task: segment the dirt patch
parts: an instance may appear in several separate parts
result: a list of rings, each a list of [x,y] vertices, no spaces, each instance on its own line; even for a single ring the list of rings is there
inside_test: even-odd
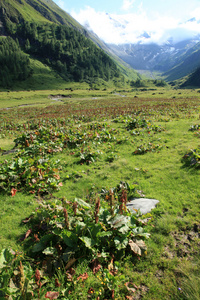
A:
[[[198,254],[198,248],[200,245],[200,224],[196,223],[194,223],[192,229],[186,229],[180,232],[181,231],[171,233],[171,237],[172,235],[174,239],[174,249],[171,249],[167,244],[162,255],[171,259],[176,256],[179,257],[185,257],[190,256],[196,254]]]
[[[131,285],[134,287],[131,288],[127,287],[128,290],[130,295],[128,295],[127,294],[126,299],[133,300],[137,300],[142,299],[145,294],[149,291],[149,288],[147,286],[143,285],[137,286],[135,284]],[[126,283],[129,284],[131,283]]]

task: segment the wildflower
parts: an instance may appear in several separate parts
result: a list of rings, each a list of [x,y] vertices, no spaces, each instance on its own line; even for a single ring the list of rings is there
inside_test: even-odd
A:
[[[13,188],[12,187],[11,192],[12,197],[15,196],[15,195],[17,191],[17,189]]]
[[[88,293],[89,294],[93,294],[94,293],[94,289],[93,288],[89,288]]]

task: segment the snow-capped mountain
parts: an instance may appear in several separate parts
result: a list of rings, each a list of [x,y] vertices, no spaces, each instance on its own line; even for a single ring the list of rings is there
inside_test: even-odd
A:
[[[137,70],[145,70],[165,72],[179,64],[190,54],[194,51],[198,50],[198,46],[196,47],[200,41],[200,19],[192,18],[180,23],[176,22],[172,24],[167,24],[163,22],[152,19],[150,24],[148,18],[145,25],[145,18],[141,21],[139,16],[127,15],[114,15],[106,14],[104,17],[104,23],[98,26],[98,19],[93,23],[84,24],[89,30],[93,30],[102,39],[101,33],[104,33],[104,41],[112,54],[113,53],[119,57],[133,68]],[[109,34],[105,35],[104,26]]]
[[[160,45],[153,43],[147,44],[149,43],[126,44],[115,45],[113,44],[106,44],[111,50],[113,52],[132,67],[137,70],[147,70],[164,72],[168,70],[178,63],[182,56],[186,55],[187,52],[198,44],[200,40],[198,36],[194,39],[188,39],[174,44],[172,38],[164,43],[165,44]]]
[[[90,20],[84,24],[88,30],[93,31],[100,39],[104,41],[104,51],[107,47],[106,51],[117,56],[136,70],[141,70],[158,71],[167,76],[166,79],[171,81],[180,78],[193,72],[200,66],[200,20],[194,17],[184,21],[180,22],[173,18],[171,23],[167,18],[167,22],[163,17],[163,20],[145,18],[145,16],[129,14],[131,15],[116,15],[105,14],[101,13],[99,19],[99,14],[97,14]]]

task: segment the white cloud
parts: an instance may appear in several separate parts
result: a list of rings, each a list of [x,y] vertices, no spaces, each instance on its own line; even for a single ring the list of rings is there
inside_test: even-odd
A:
[[[171,37],[177,42],[200,33],[200,25],[197,21],[189,22],[182,22],[174,17],[162,16],[156,14],[154,18],[149,18],[145,11],[141,8],[138,13],[120,14],[122,15],[112,14],[108,14],[104,12],[97,12],[91,7],[87,6],[84,10],[81,10],[78,14],[74,12],[72,15],[78,22],[92,30],[94,32],[103,40],[107,43],[119,44],[126,43],[135,43],[139,42],[148,43],[156,43],[161,44],[167,41]],[[144,32],[152,36],[148,39],[143,36]],[[133,4],[133,1],[124,1],[124,4]]]
[[[200,7],[197,7],[196,9],[192,11],[190,15],[191,15],[192,19],[194,16],[194,18],[199,19],[200,17]]]
[[[63,9],[65,9],[65,5],[64,0],[58,0],[58,6],[62,8]]]
[[[123,2],[122,9],[125,10],[130,10],[128,9],[132,8],[132,6],[135,1],[136,0],[123,0]]]

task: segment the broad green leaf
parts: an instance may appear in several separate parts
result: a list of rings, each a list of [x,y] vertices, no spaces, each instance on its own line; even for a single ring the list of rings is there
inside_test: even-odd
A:
[[[66,232],[63,232],[61,236],[62,236],[64,242],[68,247],[73,248],[77,246],[78,238],[79,237],[75,234],[69,231],[64,231]]]
[[[102,231],[104,232],[99,232],[97,236],[100,237],[108,237],[112,236],[113,233],[110,231]]]
[[[9,291],[12,293],[16,292],[18,289],[16,285],[14,283],[11,277],[9,284]]]
[[[86,202],[79,198],[75,198],[75,202],[76,202],[83,207],[90,209],[91,209],[91,206]]]
[[[45,244],[44,243],[40,241],[41,242],[39,242],[33,246],[32,251],[33,252],[39,252],[43,250],[44,250],[45,246]]]
[[[18,160],[18,165],[21,167],[23,163],[23,161],[20,157]]]
[[[6,178],[6,176],[2,174],[0,174],[0,180],[5,180]]]
[[[16,162],[12,162],[12,164],[8,167],[13,170],[16,168],[15,163]]]
[[[121,215],[117,215],[109,221],[108,220],[108,225],[109,223],[112,227],[117,228],[122,227],[120,226],[125,225],[130,222],[130,218],[126,216]]]
[[[7,249],[3,249],[1,252],[0,257],[0,268],[3,268],[7,262],[9,262],[13,257],[12,250],[5,248]]]
[[[84,242],[85,246],[90,249],[93,250],[94,250],[93,247],[95,244],[95,243],[91,238],[84,236],[85,237],[80,237],[79,239]]]
[[[93,238],[96,238],[98,234],[102,229],[102,225],[101,227],[100,223],[96,223],[98,224],[93,224],[90,228],[91,234]]]
[[[5,255],[5,253],[6,249],[3,249],[0,256],[0,269],[4,267],[6,262]]]
[[[38,243],[33,246],[32,251],[33,252],[38,252],[44,250],[46,247],[48,242],[51,241],[53,242],[54,235],[53,234],[50,234],[43,236]]]
[[[64,253],[63,253],[62,257],[65,262],[69,261],[69,260],[75,253],[75,251],[68,251]]]
[[[76,220],[76,227],[81,228],[79,229],[83,229],[86,225],[85,223],[78,220],[77,222]]]
[[[120,232],[123,234],[125,234],[129,232],[130,228],[126,223],[125,225],[120,228],[119,231]]]
[[[57,252],[55,248],[51,247],[46,248],[44,251],[41,252],[46,255],[52,255],[57,253],[55,252]]]
[[[128,243],[128,239],[126,237],[122,238],[118,237],[115,237],[114,240],[115,245],[117,249],[118,250],[125,249],[127,247]]]
[[[150,234],[143,231],[145,230],[141,227],[137,227],[133,229],[132,232],[133,232],[135,236],[139,236],[149,238]]]

